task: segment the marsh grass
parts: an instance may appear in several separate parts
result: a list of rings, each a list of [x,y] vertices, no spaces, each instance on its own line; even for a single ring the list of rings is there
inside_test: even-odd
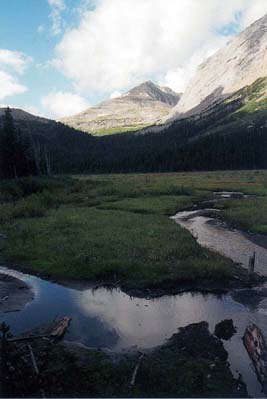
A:
[[[0,249],[3,257],[10,261],[22,262],[36,271],[50,274],[54,276],[94,280],[119,281],[122,286],[129,288],[139,288],[169,286],[191,282],[230,280],[236,271],[231,261],[199,246],[188,231],[178,226],[169,216],[198,202],[211,197],[213,191],[240,191],[257,194],[257,198],[253,201],[249,200],[221,202],[224,216],[246,228],[266,232],[266,222],[261,212],[266,212],[265,194],[266,189],[267,173],[259,171],[246,172],[195,173],[139,175],[87,176],[63,177],[30,181],[1,183],[0,188],[1,196],[7,195],[8,199],[0,204],[0,216],[1,230],[9,239],[0,241]]]
[[[7,233],[10,238],[8,246],[3,248],[4,253],[9,259],[18,260],[28,263],[36,270],[63,277],[70,277],[112,281],[120,280],[123,286],[130,288],[158,287],[162,284],[175,281],[180,282],[188,282],[199,279],[225,278],[230,278],[232,271],[232,263],[221,257],[201,248],[187,231],[182,229],[165,216],[145,215],[135,214],[131,212],[98,210],[94,208],[63,208],[50,211],[49,215],[40,219],[34,218],[21,220],[19,229],[16,223],[8,226]]]
[[[27,197],[28,198],[23,198],[15,202],[0,204],[0,223],[7,223],[13,220],[13,219],[41,217],[44,216],[49,209],[54,208],[58,206],[58,200],[53,194],[48,191],[45,191],[39,194],[33,194]]]
[[[233,225],[243,230],[252,232],[257,233],[267,234],[267,197],[262,196],[258,198],[251,198],[239,200],[232,200],[228,202],[226,201],[222,202],[220,206],[222,210],[222,217]]]
[[[73,187],[80,184],[69,177],[62,177],[31,177],[23,178],[15,180],[4,180],[0,181],[0,203],[14,201],[31,196],[29,195],[40,193],[44,191],[54,192],[60,190],[64,189],[73,190]]]
[[[121,210],[125,211],[138,213],[143,214],[160,214],[167,215],[171,216],[175,214],[178,209],[188,208],[193,205],[193,197],[189,196],[160,195],[151,197],[145,196],[138,198],[127,198],[125,199],[102,204],[97,209],[114,210]]]

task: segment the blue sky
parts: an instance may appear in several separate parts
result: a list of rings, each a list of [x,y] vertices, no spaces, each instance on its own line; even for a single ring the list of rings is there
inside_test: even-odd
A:
[[[25,93],[18,95],[10,96],[5,102],[19,106],[17,107],[30,106],[38,108],[38,103],[40,96],[44,96],[52,91],[65,91],[71,89],[71,82],[58,70],[49,66],[49,62],[53,57],[54,49],[59,39],[58,35],[54,35],[51,29],[51,8],[46,0],[1,0],[0,29],[0,49],[7,49],[15,52],[19,51],[31,58],[23,75],[20,80],[28,89]],[[72,24],[75,18],[67,12],[63,12],[66,24]],[[64,2],[71,8],[77,3],[73,0]]]
[[[261,0],[161,0],[1,0],[0,27],[0,88],[0,104],[19,107],[41,115],[56,118],[76,113],[91,105],[124,92],[145,80],[152,79],[155,83],[167,85],[178,91],[183,91],[195,71],[198,64],[221,47],[234,35],[267,12],[267,0]]]

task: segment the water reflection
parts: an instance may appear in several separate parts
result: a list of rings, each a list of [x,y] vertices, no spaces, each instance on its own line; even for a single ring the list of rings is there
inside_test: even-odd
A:
[[[72,317],[71,325],[66,340],[79,342],[90,347],[103,347],[115,350],[127,350],[143,348],[151,348],[162,344],[177,331],[179,327],[202,321],[207,321],[212,333],[216,324],[225,318],[232,318],[237,329],[237,334],[229,341],[224,343],[228,351],[231,368],[234,373],[241,372],[248,386],[250,394],[257,397],[261,396],[261,388],[250,365],[250,361],[242,343],[242,336],[248,323],[252,321],[257,323],[263,331],[267,331],[267,319],[261,304],[261,311],[254,310],[233,300],[230,295],[217,296],[209,294],[205,295],[198,293],[185,293],[174,296],[167,296],[153,300],[132,298],[119,290],[112,290],[100,289],[96,291],[91,289],[79,290],[48,282],[32,276],[10,271],[14,275],[28,283],[33,287],[36,296],[34,301],[30,303],[19,313],[0,314],[0,318],[10,324],[13,333],[18,333],[52,320],[56,317],[67,315]],[[4,268],[0,268],[0,272],[9,272]]]
[[[231,295],[232,297],[235,301],[247,306],[250,310],[256,310],[260,308],[260,307],[263,309],[267,309],[267,288],[265,287],[259,287],[261,288],[249,289],[242,289],[234,291]]]
[[[72,321],[71,326],[67,334],[68,339],[79,342],[92,347],[111,347],[115,345],[119,338],[114,328],[100,319],[95,315],[91,316],[82,311],[80,304],[81,298],[84,292],[72,289],[40,279],[36,277],[9,270],[0,267],[0,272],[7,272],[21,279],[26,282],[32,287],[35,297],[33,302],[29,303],[19,312],[14,313],[0,314],[0,319],[5,320],[11,327],[12,334],[17,334],[30,329],[36,326],[50,322],[56,318],[68,315],[72,317]],[[92,296],[95,294],[92,291]]]
[[[80,305],[83,312],[89,315],[94,315],[99,318],[104,322],[112,325],[119,334],[120,338],[116,346],[119,349],[136,345],[140,348],[149,348],[161,344],[175,333],[180,326],[184,326],[190,323],[205,320],[209,313],[209,318],[212,328],[224,312],[225,300],[208,295],[194,294],[190,293],[174,296],[166,296],[162,298],[152,300],[132,298],[118,290],[112,292],[107,294],[106,290],[100,289],[93,296],[90,290],[85,292],[80,298]]]
[[[134,346],[141,348],[150,348],[161,344],[181,327],[191,323],[199,322],[204,320],[208,321],[212,330],[216,323],[229,316],[229,310],[233,316],[243,311],[246,312],[246,308],[234,301],[228,296],[205,295],[198,293],[185,293],[174,296],[166,296],[161,298],[148,300],[149,299],[132,298],[119,290],[93,289],[79,290],[66,287],[40,279],[36,277],[22,274],[17,272],[10,272],[32,285],[35,295],[35,300],[27,305],[21,312],[15,314],[11,313],[2,316],[11,326],[13,332],[18,333],[40,324],[48,322],[59,316],[69,315],[73,318],[67,339],[74,341],[78,341],[91,347],[106,347],[117,350]],[[6,271],[1,267],[0,271]]]

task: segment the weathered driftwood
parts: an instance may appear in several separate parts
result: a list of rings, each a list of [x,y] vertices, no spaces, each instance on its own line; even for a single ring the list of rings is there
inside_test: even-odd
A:
[[[47,335],[32,335],[20,337],[9,338],[8,341],[9,342],[18,342],[34,340],[39,339],[47,339],[51,338],[51,334]]]
[[[130,388],[132,388],[135,384],[135,382],[138,370],[140,366],[142,360],[145,355],[144,354],[143,352],[138,359],[137,363],[134,370],[130,383]]]
[[[25,341],[30,340],[41,339],[45,338],[50,339],[62,339],[71,321],[71,317],[64,317],[64,318],[53,322],[53,323],[48,324],[34,329],[24,333],[17,337],[11,338],[10,337],[9,342]]]
[[[246,328],[245,333],[243,339],[244,344],[249,355],[253,363],[258,379],[262,386],[266,395],[267,393],[267,347],[265,339],[260,329],[257,325],[253,324]]]
[[[58,339],[61,339],[64,335],[71,321],[71,318],[69,317],[64,317],[63,319],[58,322],[56,322],[57,324],[51,333],[51,336]]]

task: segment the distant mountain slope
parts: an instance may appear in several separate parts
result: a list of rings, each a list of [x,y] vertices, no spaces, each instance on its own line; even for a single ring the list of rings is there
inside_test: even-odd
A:
[[[21,109],[16,108],[12,108],[12,116],[14,121],[17,122],[27,122],[37,121],[41,123],[48,123],[53,121],[42,117],[33,115]],[[1,120],[6,110],[6,108],[0,108],[0,123],[1,125]]]
[[[168,117],[162,120],[167,121],[200,113],[215,102],[226,98],[244,87],[252,84],[259,78],[267,76],[267,14],[264,17],[254,23],[233,39],[223,48],[200,65],[195,76],[190,83],[178,104],[171,111]]]
[[[218,101],[205,109],[202,113],[186,118],[175,121],[165,130],[165,133],[177,128],[184,123],[194,124],[198,128],[195,135],[187,140],[187,144],[209,135],[233,135],[238,130],[242,130],[244,133],[256,127],[260,128],[267,128],[267,77],[263,78],[260,78],[252,84],[241,89],[224,100]]]
[[[105,172],[159,172],[193,170],[242,169],[267,168],[267,78],[260,78],[253,84],[242,89],[227,99],[219,101],[214,105],[206,108],[205,112],[191,117],[174,121],[157,131],[146,129],[138,132],[95,138],[94,144],[91,150],[90,157],[94,159],[92,171]]]
[[[249,86],[245,87],[226,99],[218,101],[214,104],[209,106],[200,114],[171,122],[155,133],[148,130],[103,136],[93,136],[89,134],[80,132],[57,122],[48,120],[43,121],[33,116],[31,121],[30,113],[25,115],[15,122],[25,134],[29,133],[33,139],[39,152],[48,154],[51,161],[51,168],[54,173],[87,173],[136,172],[158,172],[194,170],[238,169],[267,168],[267,78],[261,78]]]
[[[156,85],[150,81],[147,81],[129,91],[128,93],[113,99],[105,101],[95,107],[89,108],[85,111],[71,117],[63,118],[61,122],[74,128],[90,133],[99,135],[136,130],[155,123],[168,114],[172,107],[179,101],[181,94],[176,93],[167,87],[161,87]]]

